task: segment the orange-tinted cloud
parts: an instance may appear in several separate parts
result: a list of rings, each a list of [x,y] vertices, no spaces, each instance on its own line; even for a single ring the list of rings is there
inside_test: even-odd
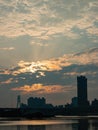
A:
[[[7,75],[11,73],[9,69],[0,69],[0,74],[4,74]]]
[[[13,91],[20,91],[25,94],[30,93],[34,93],[32,92],[39,94],[43,94],[46,93],[44,94],[54,93],[58,93],[65,92],[73,89],[70,87],[69,86],[64,88],[64,86],[56,85],[51,85],[45,86],[42,84],[32,84],[32,86],[26,85],[25,85],[22,87],[20,87],[12,88]]]
[[[0,82],[2,84],[10,84],[12,82],[13,78],[11,78],[5,81]]]
[[[20,61],[18,64],[19,69],[15,71],[12,72],[14,76],[15,75],[22,73],[29,72],[34,73],[38,71],[57,71],[62,70],[63,67],[67,67],[74,64],[81,65],[93,64],[97,64],[98,62],[98,48],[94,48],[89,50],[88,50],[84,52],[75,54],[67,54],[61,57],[49,59],[49,60],[38,61],[34,62],[30,62]],[[43,72],[38,74],[41,76],[45,76]]]

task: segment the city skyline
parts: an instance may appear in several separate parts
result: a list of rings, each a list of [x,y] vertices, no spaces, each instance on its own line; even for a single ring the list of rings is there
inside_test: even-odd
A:
[[[87,77],[88,81],[88,100],[93,100],[94,98],[98,98],[98,35],[98,0],[71,0],[33,0],[8,0],[1,0],[0,3],[0,107],[16,107],[16,99],[17,95],[22,95],[23,99],[23,103],[29,97],[45,97],[48,103],[52,102],[51,103],[55,105],[62,104],[67,102],[71,102],[72,97],[76,96],[77,90],[77,84],[76,80],[78,75],[83,75]]]
[[[64,108],[68,107],[69,108],[76,108],[80,109],[92,107],[96,107],[97,109],[98,105],[98,99],[95,98],[91,101],[88,100],[88,83],[87,79],[88,81],[87,77],[86,77],[82,75],[78,76],[77,77],[77,94],[73,97],[72,98],[70,103],[67,102],[63,104],[56,105],[55,107],[55,105],[50,103],[51,104],[47,104],[47,102],[45,98],[43,96],[42,98],[38,97],[30,97],[28,98],[26,103],[25,104],[22,102],[21,101],[21,95],[18,95],[17,98],[17,108],[16,106],[17,110],[19,108],[47,108],[56,107],[60,108],[58,107]]]

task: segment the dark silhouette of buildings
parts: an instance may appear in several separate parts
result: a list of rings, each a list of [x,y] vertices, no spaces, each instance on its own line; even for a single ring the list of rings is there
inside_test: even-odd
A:
[[[38,109],[43,108],[53,108],[53,105],[52,104],[48,104],[47,105],[46,100],[43,96],[42,98],[38,97],[29,97],[27,100],[27,104],[21,103],[20,109],[21,108],[27,108],[31,109],[34,108],[32,109],[40,108]]]
[[[78,107],[87,107],[88,105],[87,91],[87,78],[84,76],[78,76],[77,79],[77,91],[78,103]]]
[[[95,98],[92,102],[91,106],[94,107],[98,108],[98,100],[96,99]]]
[[[35,97],[34,99],[34,97],[30,97],[27,101],[28,107],[31,108],[41,108],[45,107],[46,103],[46,101],[44,97],[43,98],[39,98]]]
[[[91,104],[90,105],[88,100],[87,93],[87,78],[84,76],[78,76],[77,79],[77,97],[73,97],[70,105],[69,103],[68,103],[64,105],[53,106],[52,104],[48,104],[47,105],[46,100],[43,96],[42,98],[38,97],[29,97],[27,101],[27,104],[21,103],[21,98],[19,94],[17,97],[17,108],[0,108],[0,116],[3,117],[25,117],[29,118],[36,117],[49,117],[57,115],[89,115],[98,115],[98,100],[96,99],[93,100]]]
[[[78,107],[78,98],[77,97],[73,97],[72,100],[71,104],[73,108],[74,107]]]

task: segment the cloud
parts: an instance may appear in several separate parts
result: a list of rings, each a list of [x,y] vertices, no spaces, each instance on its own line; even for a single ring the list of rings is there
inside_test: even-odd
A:
[[[22,73],[29,72],[34,73],[38,71],[53,71],[57,70],[55,71],[61,70],[63,66],[67,66],[71,65],[71,63],[69,59],[68,61],[69,55],[68,57],[66,56],[62,57],[61,57],[57,59],[54,58],[54,59],[40,61],[32,62],[28,62],[20,61],[18,64],[19,69],[13,72],[13,74],[17,74],[15,75]]]
[[[94,35],[98,36],[98,28],[94,27],[90,27],[92,28],[88,28],[87,31],[88,33]]]
[[[98,62],[98,48],[91,48],[93,49],[89,49],[87,52],[85,49],[85,52],[75,54],[73,60],[75,59],[79,64],[97,64]]]
[[[4,13],[1,18],[0,27],[1,25],[1,32],[3,33],[0,33],[1,36],[12,37],[17,37],[23,35],[30,35],[30,36],[39,38],[44,40],[52,38],[53,35],[60,34],[69,37],[73,39],[77,39],[81,36],[77,33],[77,34],[72,31],[72,29],[75,25],[76,26],[81,29],[83,29],[87,31],[87,33],[97,35],[97,29],[94,25],[94,22],[98,19],[97,17],[97,13],[96,8],[98,7],[98,2],[93,2],[89,1],[85,2],[81,2],[77,0],[71,1],[68,2],[63,0],[59,1],[47,1],[41,0],[37,2],[38,1],[32,0],[34,1],[30,1],[24,0],[26,1],[21,1],[15,0],[17,1],[8,1],[10,2],[5,1],[1,1],[1,6],[3,10],[0,11],[3,13]],[[93,31],[96,30],[96,33]],[[38,44],[41,45],[42,45],[42,43]],[[93,14],[95,14],[96,12],[96,15]],[[6,14],[8,15],[3,15]]]
[[[2,85],[9,81],[12,77],[13,78],[12,82],[9,83],[9,85],[14,86],[24,86],[25,84],[30,85],[35,84],[52,85],[67,85],[74,84],[74,81],[72,84],[73,78],[74,78],[78,75],[89,75],[94,74],[92,75],[97,75],[96,69],[97,71],[98,67],[98,48],[93,48],[89,50],[84,52],[73,54],[67,55],[67,54],[63,56],[58,58],[54,58],[49,60],[38,61],[34,62],[29,62],[21,61],[19,62],[17,67],[14,67],[10,69],[5,69],[5,70],[1,68],[0,74],[1,76]],[[72,80],[69,80],[70,79]]]
[[[70,67],[70,66],[75,64],[78,65],[86,65],[93,64],[97,65],[98,63],[98,48],[91,48],[93,49],[85,50],[84,52],[73,54],[65,54],[64,56],[56,58],[51,58],[53,59],[39,61],[33,62],[29,62],[21,61],[19,62],[17,67],[14,67],[9,70],[10,69],[3,70],[5,69],[1,70],[0,74],[1,73],[2,75],[3,73],[6,74],[18,75],[24,73],[22,74],[27,73],[37,73],[38,71],[39,75],[38,73],[37,77],[39,76],[43,76],[45,75],[44,72],[50,72],[57,71],[61,71],[63,67]]]
[[[11,51],[15,49],[14,47],[10,47],[8,48],[0,48],[0,50],[7,51]]]
[[[40,42],[40,41],[36,43],[36,42],[33,41],[29,44],[32,45],[37,45],[43,47],[47,47],[48,45],[48,44]]]
[[[18,65],[20,69],[17,70],[19,71],[15,71],[14,74],[24,73],[26,72],[30,72],[34,73],[38,71],[57,71],[62,70],[63,67],[69,66],[73,64],[81,65],[94,64],[98,64],[98,48],[94,48],[92,49],[91,49],[87,51],[81,53],[71,54],[67,54],[63,56],[56,59],[55,58],[48,60],[39,61],[35,62],[28,62],[20,61],[18,64]]]
[[[9,79],[5,81],[1,81],[0,83],[3,84],[8,84],[12,83],[13,79],[14,78],[9,78]],[[17,82],[17,81],[16,80],[16,82]]]
[[[32,86],[26,85],[22,87],[16,88],[12,88],[13,91],[21,91],[25,94],[30,93],[45,94],[56,93],[62,93],[67,91],[71,91],[69,90],[73,88],[69,87],[66,87],[65,90],[63,86],[56,85],[46,86],[45,86],[41,84],[33,84]]]

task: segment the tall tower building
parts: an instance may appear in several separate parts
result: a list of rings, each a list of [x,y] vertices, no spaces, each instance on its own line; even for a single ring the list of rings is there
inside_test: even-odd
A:
[[[17,108],[20,108],[21,102],[21,96],[19,94],[17,97]]]
[[[78,76],[77,79],[77,92],[78,102],[78,106],[81,107],[87,107],[88,103],[87,94],[87,78],[84,76]]]

